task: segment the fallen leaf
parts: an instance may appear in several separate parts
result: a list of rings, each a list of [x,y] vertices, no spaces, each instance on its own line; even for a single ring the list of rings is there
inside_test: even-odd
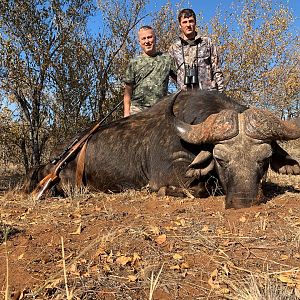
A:
[[[80,223],[76,231],[72,233],[69,234],[73,235],[80,235],[82,231],[82,224]]]
[[[182,256],[180,254],[176,253],[173,255],[173,259],[177,260],[181,260],[182,258]]]
[[[127,277],[129,282],[135,282],[137,279],[137,277],[133,275],[128,275]]]
[[[91,267],[90,266],[89,271],[90,273],[94,273],[94,274],[99,272],[99,267],[96,265],[95,265]]]
[[[230,273],[228,266],[225,264],[223,265],[222,266],[222,270],[227,277]]]
[[[111,268],[110,267],[106,262],[103,266],[103,270],[108,273],[109,272],[111,272]]]
[[[208,284],[210,285],[212,289],[219,289],[220,285],[219,281],[218,280],[218,269],[215,269],[211,274],[209,280],[208,279]]]
[[[169,242],[168,245],[168,251],[171,253],[173,251],[174,247],[174,242]]]
[[[153,234],[158,235],[160,234],[160,230],[158,226],[155,226],[151,225],[150,224],[149,229]]]
[[[300,278],[297,278],[300,277],[300,273],[298,276],[297,275],[292,272],[284,272],[286,273],[282,273],[276,276],[276,278],[280,280],[281,282],[286,283],[291,285],[295,285],[300,284]]]
[[[189,269],[190,266],[189,265],[187,262],[183,262],[180,267],[182,268],[180,269]]]
[[[221,295],[225,295],[230,294],[230,290],[227,288],[220,288],[219,290],[218,288],[217,294]]]
[[[173,265],[175,266],[170,266],[170,269],[173,270],[180,270],[180,266],[178,265]]]
[[[138,253],[134,252],[132,259],[132,262],[133,264],[138,261],[142,259],[141,258]]]
[[[175,224],[179,226],[183,226],[184,227],[186,223],[187,222],[183,219],[179,219],[179,220],[174,221]]]
[[[24,253],[20,254],[22,255],[19,255],[17,259],[20,260],[24,257]]]
[[[239,219],[242,223],[245,223],[246,222],[246,218],[247,217],[243,216]]]
[[[116,259],[116,263],[121,265],[124,266],[127,264],[127,263],[132,261],[132,258],[131,257],[121,256]]]
[[[220,235],[231,233],[227,230],[222,228],[218,228],[216,231],[217,234]]]
[[[176,226],[165,226],[164,228],[168,231],[174,231],[178,229],[178,227]]]
[[[289,256],[287,255],[281,255],[280,258],[281,261],[289,259]]]
[[[224,240],[224,242],[222,244],[226,247],[227,247],[233,244],[235,242],[233,242],[229,240]]]
[[[186,270],[182,270],[181,273],[182,278],[184,278],[188,275],[188,271]]]
[[[204,225],[201,230],[202,232],[206,232],[210,231],[209,226],[208,225]]]
[[[158,236],[155,241],[156,241],[156,243],[160,245],[166,242],[167,236],[165,234],[161,234],[163,235]]]
[[[71,274],[79,276],[81,275],[79,271],[78,272],[77,264],[75,263],[73,264],[72,264],[69,270]]]
[[[106,258],[106,262],[109,263],[113,263],[113,253],[111,249],[110,253]]]
[[[105,250],[105,246],[104,245],[100,245],[94,255],[93,258],[95,258],[103,254],[106,254]]]
[[[256,213],[254,217],[257,218],[258,218],[261,213],[259,212],[257,213]]]

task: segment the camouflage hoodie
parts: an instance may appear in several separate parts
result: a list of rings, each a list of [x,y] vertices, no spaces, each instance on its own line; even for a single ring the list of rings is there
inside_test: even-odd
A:
[[[194,63],[198,65],[198,75],[199,85],[200,89],[211,90],[217,90],[221,92],[224,90],[223,77],[222,71],[219,66],[219,59],[216,46],[213,45],[211,39],[208,37],[201,37],[198,33],[194,40],[185,40],[182,36],[174,43],[170,46],[169,51],[170,55],[175,59],[178,70],[177,75],[177,82],[181,89],[186,89],[184,82],[185,71],[184,66],[184,62],[190,66]],[[184,51],[184,60],[183,55],[182,51]]]

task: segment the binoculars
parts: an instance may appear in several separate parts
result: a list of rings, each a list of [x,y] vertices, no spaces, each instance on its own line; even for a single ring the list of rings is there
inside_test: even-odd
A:
[[[199,86],[198,73],[198,66],[195,64],[194,64],[191,66],[190,66],[187,64],[185,64],[184,67],[185,70],[184,83],[188,88],[197,87]]]

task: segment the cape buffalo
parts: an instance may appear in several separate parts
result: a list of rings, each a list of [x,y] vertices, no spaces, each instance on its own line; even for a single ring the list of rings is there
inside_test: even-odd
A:
[[[293,159],[277,144],[275,140],[292,140],[300,137],[300,129],[295,123],[282,121],[268,111],[243,106],[223,94],[215,92],[193,91],[187,91],[168,96],[149,109],[138,114],[118,120],[102,127],[90,138],[86,148],[85,165],[83,180],[84,184],[96,190],[116,192],[131,188],[138,189],[148,185],[151,190],[157,191],[161,194],[184,194],[187,190],[197,197],[201,197],[207,192],[211,176],[218,178],[226,194],[225,207],[230,208],[248,207],[259,202],[260,183],[269,166],[278,173],[299,175],[300,171],[299,163]],[[49,164],[34,169],[25,185],[28,193],[54,166]],[[60,184],[69,183],[75,185],[76,158],[67,165],[60,173]]]

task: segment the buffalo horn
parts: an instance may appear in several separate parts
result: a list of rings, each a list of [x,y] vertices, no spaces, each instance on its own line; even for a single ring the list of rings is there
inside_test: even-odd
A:
[[[210,115],[206,120],[199,124],[193,125],[184,122],[178,119],[174,114],[173,107],[177,97],[180,92],[177,92],[173,97],[171,101],[166,110],[166,117],[173,126],[178,136],[185,141],[192,144],[212,143],[232,138],[238,134],[238,116],[237,112],[230,110],[224,110],[218,113]]]
[[[283,121],[276,116],[272,113],[266,110],[252,108],[244,111],[245,119],[245,130],[246,134],[252,138],[263,140],[291,140],[296,139],[300,137],[300,128],[297,124],[297,119],[295,122],[289,121]]]
[[[205,162],[209,159],[212,159],[212,154],[211,152],[202,150],[195,158],[191,163],[189,166],[190,167],[196,167],[194,166],[199,165]]]

